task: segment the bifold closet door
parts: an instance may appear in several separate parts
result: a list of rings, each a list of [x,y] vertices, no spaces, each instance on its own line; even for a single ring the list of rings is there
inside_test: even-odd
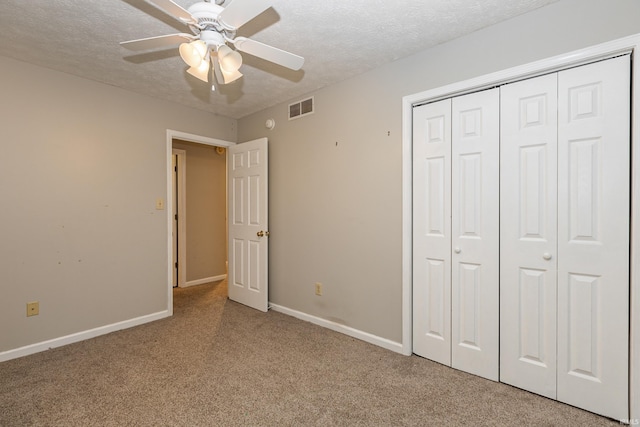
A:
[[[556,391],[556,300],[557,164],[557,74],[553,74],[501,86],[501,115],[500,228],[500,381],[555,399]]]
[[[451,188],[451,99],[442,101],[417,107],[413,110],[413,352],[421,356],[451,366]]]
[[[629,270],[630,184],[630,59],[629,55],[560,72],[558,79],[559,94],[558,161],[558,363],[557,389],[558,400],[617,419],[628,418]]]
[[[498,377],[499,325],[499,194],[499,88],[452,98],[452,223],[451,292],[452,367],[496,381]]]
[[[500,380],[507,383],[613,418],[628,418],[629,263],[630,131],[630,56],[624,56],[501,87],[501,149]]]
[[[413,148],[413,318],[413,350],[416,354],[459,369],[494,380],[498,380],[498,278],[499,242],[498,238],[499,210],[499,90],[493,89],[421,106],[414,109]]]

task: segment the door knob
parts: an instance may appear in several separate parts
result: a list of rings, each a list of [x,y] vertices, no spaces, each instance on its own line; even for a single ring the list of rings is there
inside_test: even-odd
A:
[[[550,253],[546,252],[543,255],[543,259],[548,260],[549,260],[553,257],[552,256]]]
[[[260,230],[262,231],[257,232],[257,236],[259,237],[263,237],[265,235],[264,231]]]
[[[457,254],[458,254],[462,251],[461,250],[459,247],[455,247],[457,248],[454,248],[454,252]]]

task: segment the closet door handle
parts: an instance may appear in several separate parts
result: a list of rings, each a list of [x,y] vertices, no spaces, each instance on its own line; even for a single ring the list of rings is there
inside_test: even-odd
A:
[[[459,247],[455,247],[457,248],[454,248],[454,252],[457,254],[458,254],[462,251],[461,250]]]
[[[548,260],[549,260],[553,257],[552,256],[550,253],[546,252],[543,255],[543,259]]]

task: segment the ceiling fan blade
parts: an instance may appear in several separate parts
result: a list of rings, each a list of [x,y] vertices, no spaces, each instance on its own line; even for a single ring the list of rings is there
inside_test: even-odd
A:
[[[181,43],[193,41],[196,37],[192,35],[184,33],[176,33],[178,34],[173,34],[140,39],[121,42],[120,45],[132,51],[141,51],[164,48],[171,47],[181,44]]]
[[[169,14],[180,21],[187,24],[197,24],[197,20],[192,14],[182,7],[171,0],[146,0],[153,4],[157,7]]]
[[[227,72],[223,71],[220,65],[218,58],[212,56],[211,60],[214,66],[214,73],[217,80],[219,84],[227,84],[232,82],[238,79],[244,75],[238,71],[231,72]]]
[[[232,30],[240,27],[255,17],[263,12],[271,6],[271,0],[233,0],[219,15],[218,20],[222,25]]]
[[[291,69],[294,70],[298,70],[304,65],[304,58],[289,52],[243,37],[238,37],[232,41],[236,48],[239,50]]]

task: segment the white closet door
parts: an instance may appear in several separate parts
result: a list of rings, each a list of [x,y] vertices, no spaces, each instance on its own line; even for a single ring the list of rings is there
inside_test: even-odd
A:
[[[498,381],[499,319],[499,120],[499,88],[454,98],[452,102],[452,242],[453,249],[451,273],[452,287],[452,343],[451,366],[492,380]]]
[[[447,365],[451,365],[451,284],[451,151],[451,100],[444,100],[439,102],[416,107],[413,113],[413,350],[416,354]]]
[[[628,418],[628,356],[629,252],[630,78],[629,55],[559,73],[558,227],[558,400],[614,418]]]
[[[556,243],[557,221],[557,75],[553,74],[502,86],[501,91],[500,253],[500,381],[552,398],[556,398]]]

